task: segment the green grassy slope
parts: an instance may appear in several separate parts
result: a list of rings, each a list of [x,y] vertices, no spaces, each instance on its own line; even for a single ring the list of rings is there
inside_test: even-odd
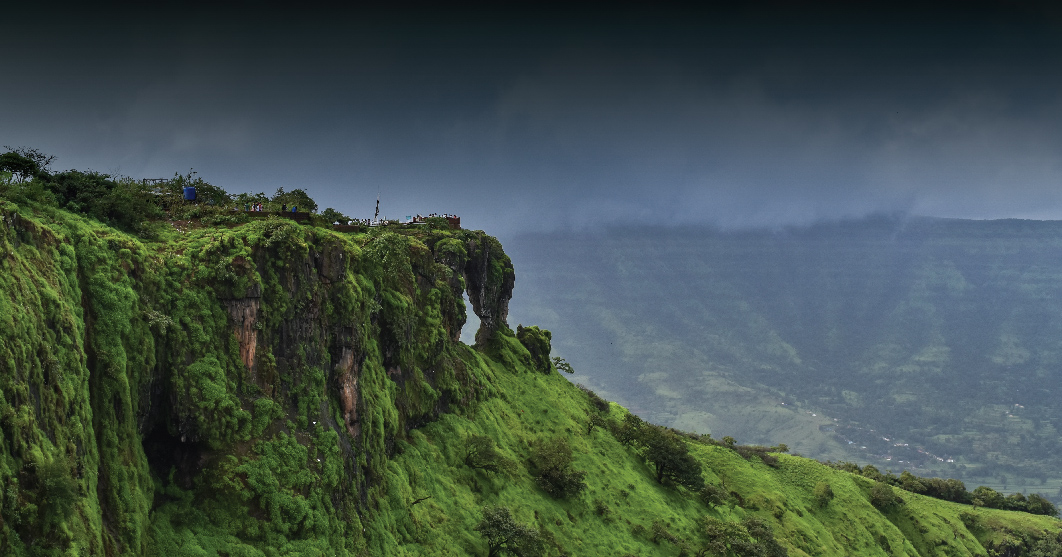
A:
[[[432,555],[485,554],[485,546],[473,530],[483,505],[508,504],[520,518],[547,530],[557,543],[551,555],[678,555],[682,546],[665,541],[652,541],[653,522],[663,523],[671,534],[696,549],[705,515],[736,523],[749,514],[767,519],[790,555],[986,555],[985,547],[1004,542],[1008,530],[1059,533],[1059,522],[1053,518],[969,507],[898,491],[906,503],[885,515],[869,503],[870,480],[799,457],[781,455],[777,469],[753,459],[750,463],[728,448],[693,444],[693,452],[703,465],[707,483],[722,485],[740,496],[741,505],[710,507],[682,488],[657,484],[647,463],[601,428],[586,434],[586,416],[594,410],[583,393],[555,374],[516,373],[493,365],[491,381],[503,394],[482,404],[474,416],[448,416],[412,434],[389,470],[393,485],[384,503],[395,521],[387,533],[402,551],[387,547],[387,554]],[[471,434],[490,434],[517,462],[526,462],[531,441],[559,434],[571,440],[577,456],[575,467],[587,471],[587,490],[576,498],[557,501],[538,489],[527,472],[507,477],[469,470],[463,463],[462,439]],[[817,506],[812,492],[818,482],[828,482],[837,496],[825,509]],[[960,516],[965,512],[977,517],[971,524],[993,525],[968,529]],[[626,410],[614,404],[610,413],[616,419]],[[412,501],[431,496],[414,506]]]
[[[871,504],[869,480],[800,457],[781,455],[776,468],[693,436],[683,441],[703,467],[703,480],[733,493],[730,503],[711,507],[683,487],[660,484],[638,449],[621,444],[604,425],[588,432],[587,421],[596,411],[585,393],[560,376],[548,362],[549,336],[535,332],[514,334],[504,323],[514,272],[498,242],[481,232],[410,228],[343,234],[275,219],[228,228],[167,228],[152,242],[138,239],[66,212],[0,203],[0,554],[16,555],[487,555],[487,543],[476,529],[485,506],[504,505],[542,535],[547,555],[675,555],[701,547],[706,516],[731,526],[752,515],[763,518],[790,555],[981,555],[1003,543],[1026,544],[1026,537],[1056,539],[1060,526],[1054,518],[966,507],[902,492],[903,504],[884,514]],[[554,499],[536,484],[530,459],[536,442],[560,437],[574,449],[574,468],[586,472],[586,489],[566,499]],[[464,463],[470,435],[488,435],[513,466],[499,473],[473,470]],[[456,341],[465,320],[463,295],[469,296],[482,323],[475,348]],[[836,496],[824,509],[814,502],[814,488],[828,481]],[[614,404],[600,416],[617,424],[627,411]]]

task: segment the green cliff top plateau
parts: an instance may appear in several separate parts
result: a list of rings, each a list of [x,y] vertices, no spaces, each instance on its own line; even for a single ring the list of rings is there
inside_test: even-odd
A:
[[[1061,555],[1060,528],[1051,508],[1030,513],[995,509],[988,492],[973,492],[970,505],[934,498],[931,479],[894,476],[792,456],[780,447],[749,447],[649,425],[559,375],[566,362],[550,358],[551,334],[534,326],[510,329],[506,321],[516,275],[499,242],[482,232],[429,227],[344,233],[274,217],[228,227],[177,228],[169,224],[147,241],[59,208],[0,200],[0,555],[570,555],[574,556],[777,555]],[[474,347],[459,342],[467,298],[481,322]]]

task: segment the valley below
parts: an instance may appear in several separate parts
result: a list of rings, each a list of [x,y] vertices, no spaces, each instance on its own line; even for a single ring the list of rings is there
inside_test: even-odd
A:
[[[1057,403],[1062,380],[1062,222],[1013,220],[981,221],[920,218],[878,217],[805,227],[747,231],[723,231],[707,228],[628,228],[520,236],[507,244],[520,274],[512,305],[512,320],[538,323],[556,333],[555,350],[573,363],[578,381],[620,402],[647,419],[681,429],[762,444],[786,443],[796,452],[822,460],[845,460],[932,476],[951,477],[1009,492],[1041,493],[1057,501],[1062,489],[1061,407]]]

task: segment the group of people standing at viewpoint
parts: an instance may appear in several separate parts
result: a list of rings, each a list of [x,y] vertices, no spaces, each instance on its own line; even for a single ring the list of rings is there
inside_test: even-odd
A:
[[[457,215],[445,214],[430,213],[429,215],[425,216],[418,214],[413,218],[413,222],[420,222],[427,218],[431,218],[440,217],[449,219],[452,218],[457,218]]]
[[[245,204],[244,211],[255,212],[260,212],[264,211],[264,203],[256,203],[252,204],[248,203],[249,204]],[[287,204],[282,204],[281,212],[288,212]],[[293,205],[290,211],[292,213],[297,213],[297,206]]]

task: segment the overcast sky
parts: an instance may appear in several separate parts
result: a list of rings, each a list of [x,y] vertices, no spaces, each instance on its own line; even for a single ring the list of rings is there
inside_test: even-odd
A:
[[[697,12],[631,7],[607,11],[519,9],[406,9],[390,11],[286,12],[249,3],[238,8],[208,8],[9,12],[0,35],[0,145],[35,147],[59,157],[53,168],[89,169],[138,177],[164,177],[193,168],[205,179],[232,192],[304,188],[320,203],[356,217],[371,216],[377,193],[386,216],[434,212],[458,213],[467,226],[505,237],[518,232],[593,222],[712,223],[727,226],[792,224],[885,211],[970,218],[1062,218],[1062,16],[1032,4],[1003,2],[878,9],[834,4],[760,4],[742,10]]]

